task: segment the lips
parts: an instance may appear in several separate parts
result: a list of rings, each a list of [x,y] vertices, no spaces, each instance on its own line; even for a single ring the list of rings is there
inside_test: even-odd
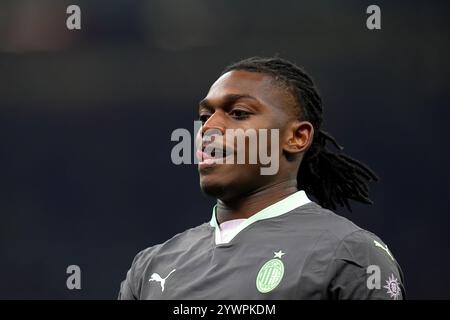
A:
[[[234,153],[234,152],[231,148],[219,146],[208,144],[209,145],[204,145],[202,146],[202,150],[197,150],[196,152],[196,156],[199,162],[199,164],[211,164],[216,163],[216,161],[220,159],[223,160]],[[225,161],[221,162],[224,163]],[[205,147],[208,146],[208,148]]]

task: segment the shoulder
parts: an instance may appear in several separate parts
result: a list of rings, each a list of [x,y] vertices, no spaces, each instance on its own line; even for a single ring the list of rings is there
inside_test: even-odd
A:
[[[186,230],[173,236],[173,237],[162,243],[147,248],[139,252],[135,257],[133,261],[132,266],[136,273],[140,273],[152,259],[162,253],[170,252],[174,252],[178,251],[183,252],[191,245],[194,240],[199,240],[210,237],[212,231],[212,227],[208,223],[204,223],[200,225]]]
[[[363,268],[373,265],[380,265],[387,269],[400,269],[391,249],[375,234],[360,227],[348,219],[320,206],[313,202],[293,210],[292,219],[299,219],[297,226],[301,223],[309,230],[313,229],[317,239],[311,258],[319,257],[327,257],[328,263],[325,263],[324,267],[337,261],[344,261]]]
[[[354,235],[368,233],[370,233],[363,229],[348,219],[330,210],[325,208],[314,202],[311,202],[293,210],[289,215],[289,223],[305,226],[305,227],[318,233],[323,234],[327,241],[336,245],[348,238],[351,239]]]
[[[375,234],[358,226],[346,218],[345,218],[314,203],[302,209],[302,213],[312,213],[310,226],[314,226],[320,231],[321,237],[317,242],[310,259],[310,263],[314,264],[314,269],[320,268],[324,271],[329,282],[329,292],[332,297],[340,299],[401,299],[405,297],[403,273],[390,248]]]
[[[310,209],[316,212],[317,223],[319,227],[327,236],[327,240],[331,243],[335,259],[342,259],[353,260],[366,266],[371,262],[381,260],[389,260],[395,263],[395,258],[386,244],[375,234],[360,227],[348,219],[318,205],[314,203]]]
[[[145,273],[147,268],[151,265],[154,258],[160,255],[164,255],[168,253],[174,254],[185,251],[192,241],[203,237],[207,238],[212,229],[209,223],[204,223],[196,227],[188,229],[175,235],[171,238],[163,243],[152,246],[145,249],[136,254],[130,268],[127,273],[125,280],[121,284],[119,295],[119,299],[139,299],[142,285],[142,278]]]

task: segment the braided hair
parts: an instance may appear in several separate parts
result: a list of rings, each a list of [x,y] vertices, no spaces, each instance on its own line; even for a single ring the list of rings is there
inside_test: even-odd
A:
[[[323,108],[322,107],[322,100],[311,78],[302,68],[287,60],[277,57],[270,58],[252,57],[232,64],[225,68],[222,74],[234,70],[240,70],[268,74],[280,85],[286,87],[297,102],[297,112],[299,119],[310,122],[315,130],[312,144],[305,154],[297,174],[298,188],[314,196],[322,207],[330,209],[336,209],[337,205],[344,206],[351,211],[349,199],[367,204],[373,204],[369,197],[368,181],[378,181],[377,175],[367,166],[343,153],[343,147],[339,145],[333,136],[321,129]],[[327,148],[327,142],[332,143],[339,151],[333,152]]]

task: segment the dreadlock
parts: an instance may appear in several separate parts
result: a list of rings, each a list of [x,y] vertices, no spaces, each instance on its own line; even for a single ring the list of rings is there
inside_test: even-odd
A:
[[[344,206],[351,211],[349,199],[368,204],[373,204],[369,197],[368,182],[378,180],[377,175],[368,167],[362,163],[342,153],[343,147],[338,144],[334,137],[321,129],[322,121],[322,101],[317,89],[314,84],[312,79],[303,69],[284,59],[276,57],[272,58],[251,57],[232,64],[225,68],[222,74],[234,70],[242,70],[267,74],[271,76],[281,85],[287,88],[297,102],[299,119],[309,121],[314,127],[314,135],[312,144],[304,156],[297,175],[298,187],[309,194],[313,195],[321,206],[330,209],[336,209],[337,205]],[[334,153],[326,147],[327,142],[332,143],[339,151]]]

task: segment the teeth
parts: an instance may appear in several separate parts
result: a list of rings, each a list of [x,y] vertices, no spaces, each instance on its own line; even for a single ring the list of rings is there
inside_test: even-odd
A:
[[[208,154],[208,156],[216,159],[225,158],[226,158],[233,153],[232,152],[228,153],[227,153],[226,149],[222,149],[214,150],[215,149],[210,150],[210,153],[205,152],[206,148],[203,148],[202,151],[203,152],[207,154]]]
[[[203,163],[208,164],[213,164],[214,163],[214,159],[205,159],[204,158]]]

